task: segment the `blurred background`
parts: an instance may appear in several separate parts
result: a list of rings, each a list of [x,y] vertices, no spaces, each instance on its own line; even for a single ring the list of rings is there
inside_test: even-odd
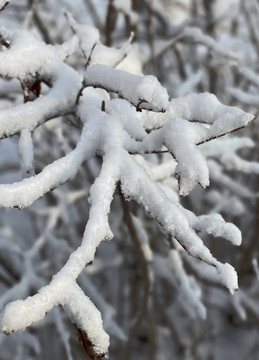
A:
[[[220,140],[215,140],[200,146],[208,161],[211,183],[207,190],[196,188],[185,198],[179,200],[184,207],[197,215],[220,213],[226,221],[233,222],[242,231],[243,243],[238,249],[224,240],[200,234],[206,245],[220,261],[230,263],[237,269],[240,290],[233,296],[220,284],[214,272],[209,266],[188,257],[136,203],[123,201],[119,190],[116,191],[110,215],[111,228],[115,236],[111,243],[102,243],[98,249],[96,259],[78,279],[80,285],[102,313],[105,328],[111,337],[110,359],[117,360],[188,360],[255,360],[259,358],[259,270],[258,266],[259,208],[258,119],[248,127]],[[9,29],[27,29],[50,45],[60,44],[72,37],[73,32],[63,12],[70,11],[78,22],[99,28],[102,43],[109,47],[121,47],[134,34],[130,53],[117,67],[135,74],[153,74],[166,87],[171,98],[193,93],[214,93],[223,104],[235,106],[257,115],[259,102],[259,0],[63,0],[10,0],[10,4],[0,14],[0,24]],[[75,179],[43,197],[27,209],[0,209],[0,308],[10,301],[35,294],[63,265],[72,251],[80,245],[89,210],[88,197],[90,187],[100,170],[101,162],[97,159],[92,159],[83,165]],[[61,309],[55,308],[41,321],[20,334],[0,335],[0,360],[59,359],[87,359],[75,329]],[[50,120],[33,133],[35,173],[39,173],[46,165],[63,156],[74,148],[80,135],[80,126],[71,115]],[[11,183],[22,179],[18,149],[18,136],[0,141],[0,183]],[[157,181],[173,189],[178,197],[177,181],[173,172],[162,172],[161,164],[171,161],[169,154],[147,155],[144,160],[152,170],[158,174]],[[0,79],[0,109],[7,108],[24,101],[22,90],[17,79]],[[66,61],[79,71],[83,71],[83,59],[79,51]],[[46,238],[44,245],[29,259],[29,251],[41,235]],[[137,249],[139,237],[145,248],[146,262]],[[29,260],[31,277],[23,277]],[[202,314],[205,306],[207,313],[206,320]]]

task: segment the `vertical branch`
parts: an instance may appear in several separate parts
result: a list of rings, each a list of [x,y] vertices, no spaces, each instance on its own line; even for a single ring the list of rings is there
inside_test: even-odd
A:
[[[52,40],[47,27],[42,20],[40,16],[36,5],[37,1],[35,0],[30,0],[28,1],[29,5],[29,8],[31,8],[33,21],[42,36],[43,40],[48,44],[52,44]]]
[[[255,31],[252,19],[252,16],[247,7],[247,3],[242,1],[241,2],[241,9],[244,15],[245,21],[246,21],[250,36],[251,43],[254,45],[257,53],[258,56],[259,54],[259,40]]]
[[[149,265],[146,259],[141,246],[141,242],[135,229],[130,213],[129,207],[127,202],[122,194],[120,190],[121,203],[122,203],[124,218],[126,224],[133,243],[137,252],[140,262],[141,270],[142,268],[144,291],[143,298],[141,302],[141,306],[139,308],[139,313],[131,329],[130,330],[128,342],[125,346],[124,355],[124,360],[130,360],[130,351],[135,337],[142,323],[142,321],[147,311],[149,302],[149,298],[152,291],[152,282],[151,284]]]
[[[148,327],[150,343],[150,360],[157,360],[158,358],[157,350],[158,346],[158,338],[157,329],[155,321],[155,308],[153,292],[152,290],[152,298],[151,296],[149,297],[148,312]]]
[[[138,31],[137,23],[133,23],[135,24],[131,24],[131,32],[135,33],[134,34],[134,39],[136,42],[138,34],[137,29]],[[133,11],[137,13],[139,12],[138,0],[131,0],[132,8]]]
[[[34,175],[34,160],[33,145],[32,132],[28,129],[23,129],[20,133],[18,148],[18,151],[20,158],[22,174],[24,178]],[[34,101],[35,99],[39,97],[41,88],[39,79],[31,79],[26,82],[21,82],[21,86],[23,91],[24,99],[24,104],[30,101]]]
[[[206,26],[206,30],[208,34],[212,37],[216,36],[215,35],[215,27],[213,11],[214,0],[203,0],[203,5],[205,12],[207,21]],[[218,86],[217,82],[218,76],[218,72],[214,67],[210,66],[209,71],[209,90],[211,93],[216,94],[217,92]]]
[[[148,35],[148,41],[151,51],[151,58],[154,58],[154,37],[153,20],[153,0],[150,0],[147,7],[147,22],[146,20]]]
[[[108,6],[106,18],[105,31],[106,39],[105,43],[107,46],[111,46],[112,44],[112,34],[114,29],[115,29],[117,17],[117,12],[114,6],[113,1],[114,0],[109,0],[109,4]]]
[[[185,81],[187,78],[187,76],[184,64],[185,62],[183,58],[182,53],[179,47],[176,43],[173,47],[174,54],[176,58],[177,63],[180,76],[183,81]]]
[[[187,349],[188,347],[187,341],[184,337],[182,338],[178,332],[173,320],[169,315],[166,308],[166,304],[162,301],[162,299],[160,295],[159,297],[158,290],[154,290],[154,300],[155,304],[158,309],[159,313],[162,315],[163,319],[167,324],[169,331],[170,331],[172,340],[175,342],[179,355],[181,355],[182,356],[178,358],[182,358],[183,353],[183,349]]]
[[[215,29],[214,24],[213,6],[213,4],[215,0],[203,0],[203,5],[205,12],[207,21],[206,26],[206,32],[211,35],[213,36],[214,34]]]
[[[251,242],[246,250],[244,251],[242,259],[240,265],[238,273],[239,282],[241,285],[244,281],[244,279],[246,271],[251,264],[252,256],[254,255],[255,251],[258,247],[259,243],[259,222],[258,218],[259,214],[259,201],[257,198],[256,207],[256,214],[255,214],[257,217],[256,228],[254,232],[254,236]]]
[[[89,11],[94,22],[94,25],[100,30],[98,31],[103,31],[103,25],[98,13],[96,10],[94,3],[93,5],[94,0],[84,0],[84,3],[88,11]]]

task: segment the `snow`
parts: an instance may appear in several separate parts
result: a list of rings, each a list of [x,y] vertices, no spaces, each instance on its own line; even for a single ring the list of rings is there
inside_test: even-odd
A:
[[[123,167],[123,171],[121,175],[121,187],[125,197],[129,199],[134,199],[143,206],[146,212],[150,214],[151,217],[157,220],[159,224],[181,244],[186,250],[188,254],[212,265],[218,269],[221,279],[228,288],[232,291],[234,287],[232,281],[228,280],[231,273],[231,269],[234,270],[231,266],[227,267],[223,267],[212,255],[208,249],[190,226],[186,217],[186,216],[179,206],[170,202],[163,191],[154,183],[149,178],[144,170],[130,159],[125,159],[122,165]],[[134,177],[129,182],[130,176],[129,171],[134,171]],[[226,275],[224,268],[227,272]]]
[[[245,146],[252,147],[253,143],[247,139],[226,139],[216,142],[205,143],[245,126],[253,120],[254,116],[234,107],[224,105],[212,94],[191,94],[170,100],[167,91],[153,75],[143,76],[131,74],[127,71],[113,68],[129,53],[131,39],[118,49],[108,48],[101,44],[99,32],[95,28],[77,23],[70,13],[66,16],[75,35],[64,44],[56,46],[47,45],[25,30],[13,31],[2,29],[2,34],[12,45],[0,53],[0,71],[3,77],[18,78],[22,81],[38,79],[48,84],[48,91],[33,101],[0,111],[0,137],[19,135],[19,151],[23,173],[30,176],[16,183],[0,185],[0,206],[21,208],[29,206],[46,193],[60,186],[76,176],[84,162],[97,155],[102,158],[101,170],[91,187],[89,195],[90,210],[81,245],[73,251],[67,261],[53,277],[49,284],[40,282],[41,289],[34,295],[30,297],[30,285],[40,281],[32,269],[32,261],[47,240],[49,231],[58,224],[60,213],[54,206],[49,214],[44,232],[23,256],[25,270],[19,282],[0,299],[0,306],[7,304],[1,316],[1,328],[6,333],[21,330],[40,320],[55,306],[61,305],[78,328],[86,332],[96,354],[108,354],[109,337],[104,329],[100,312],[77,283],[79,276],[94,259],[97,248],[102,241],[113,239],[109,221],[110,209],[118,183],[126,200],[135,200],[150,217],[154,219],[177,245],[168,251],[167,264],[170,268],[179,291],[179,297],[187,302],[187,310],[203,319],[206,317],[206,310],[201,300],[201,290],[196,281],[185,272],[182,260],[183,249],[188,255],[215,268],[219,280],[233,293],[238,287],[236,270],[229,264],[223,264],[214,257],[197,232],[204,232],[215,237],[222,237],[236,245],[241,245],[241,232],[232,224],[228,223],[218,214],[197,216],[184,208],[179,202],[172,178],[176,175],[179,181],[179,194],[186,197],[198,183],[204,188],[209,185],[209,177],[244,197],[254,196],[247,190],[232,183],[224,173],[224,168],[259,173],[258,164],[241,159],[236,152]],[[32,131],[49,120],[67,114],[73,114],[81,127],[81,134],[74,149],[47,166],[35,176],[33,172],[33,144]],[[170,278],[165,269],[165,261],[153,255],[147,234],[139,219],[131,214],[134,226],[140,240],[140,245],[147,265],[159,268],[160,276]],[[234,61],[234,55],[196,28],[186,28],[177,39],[187,38],[206,45],[219,57]],[[82,187],[64,199],[62,192],[54,192],[65,223],[69,222],[69,216],[64,207],[89,194]],[[83,77],[64,61],[80,46],[85,62]],[[149,162],[145,157],[145,153],[159,152],[167,149],[172,158],[162,164]],[[109,326],[122,340],[126,336],[113,320],[113,312],[110,307]],[[115,1],[113,5],[131,17],[130,1],[121,2]],[[99,299],[93,287],[89,286],[93,295],[104,308],[109,308],[107,304]],[[14,295],[24,299],[9,303]],[[194,76],[186,86],[198,81]],[[251,79],[250,73],[246,71],[245,75]],[[62,134],[57,132],[58,139],[62,138]],[[62,322],[58,327],[62,332]],[[67,348],[68,357],[71,351]]]
[[[56,87],[52,88],[45,97],[39,98],[33,102],[30,102],[23,105],[18,105],[11,109],[6,109],[1,112],[0,119],[1,123],[0,128],[0,137],[10,136],[26,128],[30,130],[34,130],[38,126],[61,112],[64,113],[69,113],[73,104],[70,99],[69,95],[69,91],[67,91],[67,96],[61,97],[61,93],[59,91],[68,84],[64,77],[57,80]],[[79,80],[74,83],[75,87],[73,92],[73,81],[71,85],[72,94],[76,92],[75,90],[79,90]],[[68,100],[66,104],[64,100]],[[65,71],[68,75],[70,73]]]
[[[191,94],[186,96],[171,100],[168,109],[165,113],[159,113],[155,114],[150,112],[140,117],[141,124],[148,129],[159,128],[157,131],[153,130],[142,142],[143,146],[138,146],[138,151],[149,152],[160,150],[164,144],[177,161],[176,172],[178,174],[180,195],[185,196],[199,183],[205,189],[209,184],[209,173],[207,164],[205,159],[197,145],[202,144],[210,140],[224,135],[250,123],[254,118],[254,116],[234,107],[226,106],[220,103],[216,97],[211,94],[206,93],[202,94]],[[232,161],[234,156],[231,156]],[[254,165],[255,169],[258,166]]]
[[[138,140],[142,140],[146,137],[146,133],[143,128],[139,123],[139,121],[137,117],[135,108],[129,104],[126,100],[120,99],[114,99],[107,103],[106,110],[108,114],[117,116],[118,113],[120,113],[120,121],[123,125],[123,127],[126,131],[130,137],[130,139],[127,139],[127,144],[135,143],[134,139]]]
[[[78,327],[86,332],[89,340],[92,342],[94,351],[98,354],[108,354],[109,342],[109,337],[107,333],[103,330],[103,324],[100,312],[99,312],[95,306],[90,300],[83,292],[81,288],[74,283],[66,289],[65,301],[63,302],[65,311],[69,316],[72,322],[77,324]]]
[[[20,157],[21,162],[21,166],[23,177],[28,177],[33,175],[34,174],[33,155],[33,143],[31,133],[28,129],[25,129],[21,131],[19,141],[19,147],[18,149]]]
[[[177,163],[171,160],[158,165],[156,165],[144,159],[144,157],[140,155],[135,155],[134,157],[135,161],[143,167],[154,181],[161,181],[170,177],[174,175],[175,173],[175,168]]]
[[[57,61],[56,48],[50,45],[45,44],[29,32],[25,30],[14,31],[7,33],[11,40],[11,47],[3,52],[1,52],[0,61],[0,67],[2,76],[21,79],[19,80],[25,80],[28,75],[35,77],[37,75],[41,76],[47,73],[49,74],[57,69]],[[59,65],[62,63],[60,58]]]
[[[234,293],[236,290],[237,292],[238,286],[237,274],[235,270],[230,264],[226,263],[224,264],[220,264],[217,266],[217,270],[218,274],[221,279],[223,283],[229,290],[231,294],[235,294]]]
[[[209,173],[205,158],[202,155],[195,145],[199,141],[197,137],[198,134],[196,125],[188,123],[186,120],[176,118],[165,126],[165,144],[168,149],[173,155],[178,163],[176,167],[176,173],[179,177],[179,193],[183,196],[187,195],[194,187],[198,183],[204,188],[209,185]],[[187,157],[189,161],[186,161]]]
[[[55,290],[48,294],[48,287],[43,288],[40,292],[32,297],[28,297],[25,301],[19,300],[13,302],[6,306],[4,315],[2,318],[2,330],[6,333],[10,333],[14,330],[22,330],[27,326],[36,321],[38,321],[44,317],[47,311],[51,309],[53,305],[62,304],[73,322],[77,324],[77,326],[88,334],[90,340],[93,342],[95,351],[99,354],[104,354],[108,352],[109,338],[103,328],[101,316],[99,312],[89,299],[75,283],[63,282],[64,283],[55,284]]]
[[[90,60],[90,64],[100,64],[108,66],[113,67],[120,63],[128,54],[131,49],[131,45],[130,44],[133,38],[133,34],[130,36],[129,41],[124,44],[121,48],[117,49],[105,46],[106,45],[101,44],[99,31],[95,28],[88,25],[77,23],[73,17],[70,13],[66,12],[67,17],[70,25],[77,39],[78,39],[79,45],[87,62]]]
[[[240,231],[234,224],[230,223],[225,223],[224,219],[218,214],[213,214],[211,215],[207,215],[199,216],[198,220],[198,224],[194,225],[196,230],[202,230],[209,234],[211,234],[216,237],[222,237],[232,242],[233,244],[238,246],[241,245],[242,239],[241,233]]]
[[[81,137],[76,148],[63,158],[49,165],[39,174],[16,184],[0,186],[1,194],[1,206],[27,206],[52,188],[58,186],[75,175],[83,161],[91,156],[97,151],[103,154],[104,161],[101,172],[90,190],[91,208],[89,218],[85,231],[82,244],[70,257],[67,263],[53,279],[51,283],[40,290],[38,294],[26,299],[13,302],[6,306],[2,321],[2,328],[6,333],[19,330],[43,318],[52,307],[61,303],[72,320],[78,327],[86,332],[89,338],[93,342],[96,353],[107,353],[109,342],[109,338],[103,328],[100,314],[90,301],[76,284],[75,280],[88,262],[92,261],[96,248],[102,240],[109,239],[113,236],[108,223],[108,215],[116,184],[120,179],[123,192],[126,198],[132,198],[139,202],[149,214],[161,224],[167,232],[174,236],[190,255],[200,259],[216,267],[221,280],[229,289],[232,294],[237,287],[236,273],[229,264],[222,264],[216,260],[195,232],[190,221],[178,203],[172,203],[162,189],[152,181],[143,168],[134,161],[123,147],[129,140],[129,136],[145,139],[146,135],[141,129],[134,114],[132,107],[123,100],[112,100],[107,107],[107,113],[101,111],[101,100],[104,94],[90,88],[81,96],[78,114],[82,119],[84,125]],[[165,135],[165,144],[175,152],[180,165],[188,155],[177,141],[182,141],[180,129],[186,124],[187,128],[186,136],[190,143],[195,144],[199,139],[200,133],[196,132],[195,125],[180,119],[168,124],[163,131],[158,133],[158,138]],[[202,225],[210,234],[224,236],[239,245],[240,240],[238,232],[234,226],[225,225],[221,218],[212,219],[200,218],[200,229]],[[199,299],[199,292],[191,301],[189,290],[190,279],[184,277],[185,281],[182,286],[183,293],[195,308],[201,317],[205,318],[205,310]],[[152,261],[152,253],[145,235],[135,218],[134,222],[141,236],[142,248],[147,261]],[[149,93],[150,79],[142,84],[143,90],[147,88],[147,95],[152,100],[153,92]],[[182,268],[178,263],[177,271],[182,274]],[[127,117],[132,119],[131,123],[127,124]],[[174,133],[176,138],[170,138]],[[196,154],[193,163],[198,158]],[[136,77],[139,84],[140,77]],[[195,153],[191,147],[190,152]],[[29,188],[30,192],[25,191]]]
[[[66,12],[66,15],[68,19],[70,25],[74,32],[77,36],[79,40],[79,44],[83,52],[84,56],[88,59],[95,45],[100,43],[100,38],[99,31],[95,28],[88,25],[82,24],[77,23],[73,17],[70,13]]]
[[[104,325],[104,328],[110,336],[115,336],[119,339],[123,341],[127,339],[126,335],[120,326],[119,327],[116,321],[116,310],[108,303],[104,299],[98,290],[91,282],[88,276],[86,277],[80,276],[79,281],[80,286],[83,285],[83,287],[87,289],[87,292],[94,303],[101,311]],[[106,265],[102,261],[99,265],[99,269],[94,270],[94,274],[99,271],[103,272],[121,263],[121,259],[118,257],[117,263],[112,259],[111,263]],[[90,269],[95,266],[98,261],[96,258],[94,262],[87,270],[87,273],[91,273]]]
[[[200,94],[191,94],[171,100],[167,110],[164,114],[160,114],[146,113],[140,120],[143,126],[148,129],[157,128],[162,126],[172,119],[179,118],[190,121],[194,121],[212,125],[211,128],[213,132],[209,129],[207,129],[207,134],[213,136],[217,136],[220,130],[222,131],[222,125],[227,126],[223,134],[230,132],[239,127],[248,125],[254,118],[254,115],[245,112],[238,108],[224,105],[219,102],[215,95],[207,93],[202,93]]]
[[[140,76],[127,73],[126,71],[114,69],[107,66],[101,65],[92,65],[86,70],[84,78],[87,85],[90,86],[102,88],[109,91],[117,93],[121,97],[122,97],[140,109],[149,109],[155,111],[164,111],[168,105],[168,97],[167,90],[161,86],[161,85],[155,77],[151,75],[147,76]],[[123,86],[127,83],[127,87]]]
[[[0,185],[0,204],[4,207],[17,207],[21,208],[29,206],[36,200],[50,190],[59,186],[75,176],[82,162],[94,154],[95,146],[95,137],[96,133],[92,134],[93,139],[86,143],[84,141],[86,134],[90,133],[91,122],[88,127],[86,124],[81,136],[81,140],[75,149],[67,155],[44,168],[42,172],[36,175],[17,183],[2,185]],[[28,193],[27,189],[31,189]]]

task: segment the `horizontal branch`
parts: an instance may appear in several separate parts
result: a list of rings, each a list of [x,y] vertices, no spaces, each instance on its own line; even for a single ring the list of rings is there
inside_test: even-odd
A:
[[[110,92],[115,92],[121,97],[127,100],[136,107],[139,112],[143,109],[159,112],[164,112],[168,106],[168,97],[167,90],[161,86],[161,85],[155,77],[151,75],[147,76],[141,76],[133,75],[125,71],[112,68],[102,65],[91,65],[85,72],[84,78],[86,85],[104,89]]]

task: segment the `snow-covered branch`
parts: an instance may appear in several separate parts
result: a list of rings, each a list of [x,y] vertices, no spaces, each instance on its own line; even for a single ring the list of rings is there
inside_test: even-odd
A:
[[[241,244],[241,233],[235,225],[225,221],[220,214],[210,214],[197,216],[179,203],[178,194],[186,196],[199,184],[204,188],[210,185],[210,179],[244,197],[254,196],[249,190],[240,191],[224,174],[224,169],[259,173],[258,163],[241,159],[236,152],[241,148],[253,146],[253,142],[245,138],[210,141],[249,125],[256,117],[236,107],[224,105],[211,93],[195,93],[170,100],[167,90],[154,75],[136,75],[129,71],[115,68],[130,53],[132,37],[120,47],[112,48],[102,44],[99,31],[93,27],[78,23],[70,13],[66,12],[66,18],[73,35],[61,45],[48,45],[28,31],[0,29],[0,42],[4,48],[0,53],[0,76],[9,79],[19,79],[25,101],[0,110],[0,138],[18,135],[18,149],[23,179],[0,184],[0,207],[25,209],[45,195],[65,184],[65,189],[69,189],[69,182],[79,178],[80,187],[65,197],[60,189],[52,194],[51,206],[40,209],[35,205],[36,218],[47,216],[47,226],[31,247],[23,253],[18,250],[24,261],[24,269],[17,283],[0,298],[1,309],[5,305],[1,317],[1,330],[7,334],[24,329],[42,319],[54,307],[60,305],[77,328],[86,335],[91,357],[101,359],[108,354],[109,336],[104,329],[101,314],[92,300],[96,301],[104,310],[111,311],[106,328],[124,341],[127,335],[116,323],[112,309],[106,301],[99,296],[89,280],[80,280],[86,266],[94,261],[97,249],[102,241],[110,241],[113,237],[109,216],[112,202],[116,200],[117,188],[120,193],[127,228],[139,257],[145,280],[144,302],[140,312],[135,318],[135,324],[130,326],[128,348],[145,312],[154,305],[150,299],[157,290],[152,277],[162,278],[170,282],[167,270],[175,276],[173,282],[188,309],[204,319],[206,311],[197,282],[185,272],[183,253],[215,269],[219,283],[224,285],[233,294],[238,288],[237,272],[230,264],[221,262],[201,238],[206,234],[222,238],[237,246]],[[81,221],[83,216],[86,225],[84,229],[80,245],[72,240],[76,231],[69,233],[71,243],[65,247],[71,254],[52,269],[50,281],[43,280],[34,264],[43,248],[49,246],[48,242],[58,242],[53,233],[62,221],[68,228],[71,215],[64,208],[84,200],[89,191],[84,187],[87,175],[92,183],[89,193],[89,215],[79,210]],[[169,243],[168,256],[154,255],[148,236],[137,217],[133,215],[129,203],[132,199],[154,221]],[[35,164],[40,152],[35,143],[35,133],[40,139],[42,127],[53,134],[54,139],[58,138],[58,151],[39,170]],[[218,56],[234,60],[234,55],[198,29],[186,27],[177,38],[202,43]],[[166,161],[161,163],[159,158],[153,164],[144,154],[168,152]],[[132,18],[134,13],[129,2],[122,8],[117,1],[114,8]],[[68,121],[78,124],[76,137],[65,126]],[[100,163],[98,170],[91,168],[91,160],[98,158]],[[61,319],[57,316],[58,328],[61,333],[64,328]],[[82,290],[89,288],[91,300]],[[65,130],[54,131],[57,123]],[[66,346],[67,355],[71,358],[71,349]],[[13,301],[14,295],[26,299]],[[179,184],[179,192],[175,186],[176,178]],[[246,71],[246,77],[251,80],[251,74]],[[64,329],[64,341],[69,337]],[[59,148],[59,139],[65,146]],[[29,297],[31,289],[35,294]]]

